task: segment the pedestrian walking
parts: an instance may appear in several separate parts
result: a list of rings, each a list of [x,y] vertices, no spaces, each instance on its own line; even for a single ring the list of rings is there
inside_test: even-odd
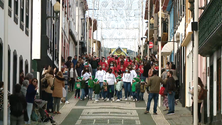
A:
[[[96,79],[95,78],[94,83],[93,91],[95,95],[95,100],[96,102],[100,100],[98,100],[99,98],[99,96],[101,89],[98,79]]]
[[[53,110],[54,112],[52,113],[57,114],[62,114],[58,111],[60,110],[59,106],[60,108],[60,102],[62,97],[63,99],[63,89],[65,86],[65,80],[63,76],[63,74],[60,70],[55,77],[53,85],[54,87],[52,95],[54,101]]]
[[[99,69],[96,73],[95,79],[98,79],[101,89],[102,89],[103,85],[104,77],[106,73],[102,68],[101,64],[99,67]],[[100,94],[100,98],[104,99],[103,98],[103,91],[101,91]]]
[[[25,120],[24,113],[28,113],[27,112],[26,107],[27,109],[27,103],[25,97],[22,95],[21,90],[21,86],[18,84],[16,84],[14,89],[14,93],[10,96],[9,95],[10,111],[11,111],[10,114],[11,114],[10,119],[10,124],[13,125],[24,125],[24,120]],[[28,121],[27,119],[26,121]],[[26,115],[28,114],[25,114]]]
[[[108,84],[106,80],[104,80],[103,85],[102,92],[103,90],[103,100],[106,101],[108,90]]]
[[[68,72],[69,84],[70,88],[69,86],[70,90],[71,91],[73,92],[75,83],[75,80],[78,76],[77,72],[74,67],[74,65],[75,64],[71,63],[71,67]]]
[[[131,74],[129,69],[127,67],[125,71],[123,74],[123,79],[122,77],[124,85],[125,96],[125,100],[127,100],[128,96],[130,101],[131,86],[133,77]]]
[[[140,88],[140,85],[137,79],[138,78],[133,78],[132,85],[132,91],[133,101],[137,101],[138,99],[138,92]]]
[[[148,90],[150,90],[148,98],[147,107],[145,112],[143,113],[145,114],[149,113],[150,108],[150,104],[153,98],[154,100],[154,106],[153,111],[154,115],[157,115],[157,107],[158,99],[160,88],[161,83],[163,84],[164,82],[161,78],[157,76],[157,71],[154,71],[153,74],[153,76],[149,78],[147,85],[147,87],[151,88]]]
[[[82,76],[84,79],[86,85],[84,87],[85,91],[84,89],[84,94],[85,92],[84,98],[87,98],[89,95],[88,96],[89,92],[89,87],[88,83],[91,78],[92,81],[92,76],[90,71],[89,73],[89,68],[87,67],[86,66],[82,72]],[[81,85],[82,87],[82,84]]]
[[[108,87],[108,97],[107,101],[108,101],[112,99],[113,102],[114,100],[113,96],[114,94],[114,84],[116,83],[116,79],[114,74],[112,73],[112,69],[109,68],[108,71],[105,76],[105,80],[107,81]]]
[[[76,82],[75,85],[75,99],[76,97],[80,99],[80,95],[81,83],[81,77],[78,77]]]
[[[80,100],[84,100],[85,98],[85,93],[86,83],[85,78],[81,77],[80,81],[81,83],[81,93]]]
[[[122,90],[123,82],[121,76],[119,77],[117,77],[116,89],[117,91],[117,101],[116,99],[117,102],[121,101],[122,95]]]

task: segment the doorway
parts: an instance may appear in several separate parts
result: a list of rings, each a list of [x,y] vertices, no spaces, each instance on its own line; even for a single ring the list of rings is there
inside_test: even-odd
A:
[[[0,39],[0,81],[2,81],[2,76],[3,68],[2,64],[3,66],[3,46],[1,38]]]
[[[19,83],[22,84],[21,82],[22,82],[20,75],[23,71],[24,74],[23,67],[23,58],[20,54],[19,61]]]
[[[11,83],[10,85],[11,81],[11,73],[10,75],[11,71],[10,73],[11,67],[11,51],[9,45],[8,47],[8,91],[10,91],[10,89]]]
[[[13,55],[13,89],[14,87],[17,83],[17,54],[16,50],[14,50]],[[13,90],[14,92],[14,89]]]
[[[26,59],[25,64],[25,76],[28,72],[28,61]]]
[[[217,114],[220,115],[221,115],[221,58],[217,60]]]

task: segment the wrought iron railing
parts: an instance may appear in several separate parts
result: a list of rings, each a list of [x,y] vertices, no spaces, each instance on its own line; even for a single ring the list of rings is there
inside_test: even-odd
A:
[[[204,43],[213,33],[222,23],[222,0],[211,0],[211,1],[207,6],[203,13],[199,19],[199,47],[203,46]]]

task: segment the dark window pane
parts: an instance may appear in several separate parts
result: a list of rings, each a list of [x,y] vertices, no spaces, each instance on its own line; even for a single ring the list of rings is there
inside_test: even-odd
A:
[[[29,0],[26,0],[26,28],[29,28]]]
[[[11,9],[12,5],[11,0],[8,0],[9,6]]]

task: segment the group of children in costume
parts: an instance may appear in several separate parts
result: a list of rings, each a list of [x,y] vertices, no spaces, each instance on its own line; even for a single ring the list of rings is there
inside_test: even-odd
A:
[[[100,99],[107,101],[111,100],[111,98],[107,96],[112,92],[111,89],[108,89],[108,84],[106,80],[103,81],[103,85],[101,87],[100,83],[101,83],[98,79],[90,78],[92,79],[88,79],[88,87],[93,90],[93,91],[94,94],[95,98],[96,103]],[[137,101],[142,100],[143,102],[143,96],[146,88],[146,84],[144,80],[140,80],[140,77],[138,76],[135,78],[133,78],[131,86],[131,93],[130,91],[131,98],[133,101]],[[77,97],[81,100],[83,100],[87,97],[83,96],[85,95],[84,90],[87,84],[86,83],[86,79],[85,81],[84,77],[78,77],[78,78],[75,84],[75,90],[76,90],[75,94],[75,98]],[[122,101],[122,96],[123,84],[124,84],[121,76],[119,74],[116,78],[116,81],[114,85],[115,90],[114,93],[117,102]],[[80,95],[80,89],[81,91],[81,98]],[[115,99],[113,98],[112,99],[113,102]]]

